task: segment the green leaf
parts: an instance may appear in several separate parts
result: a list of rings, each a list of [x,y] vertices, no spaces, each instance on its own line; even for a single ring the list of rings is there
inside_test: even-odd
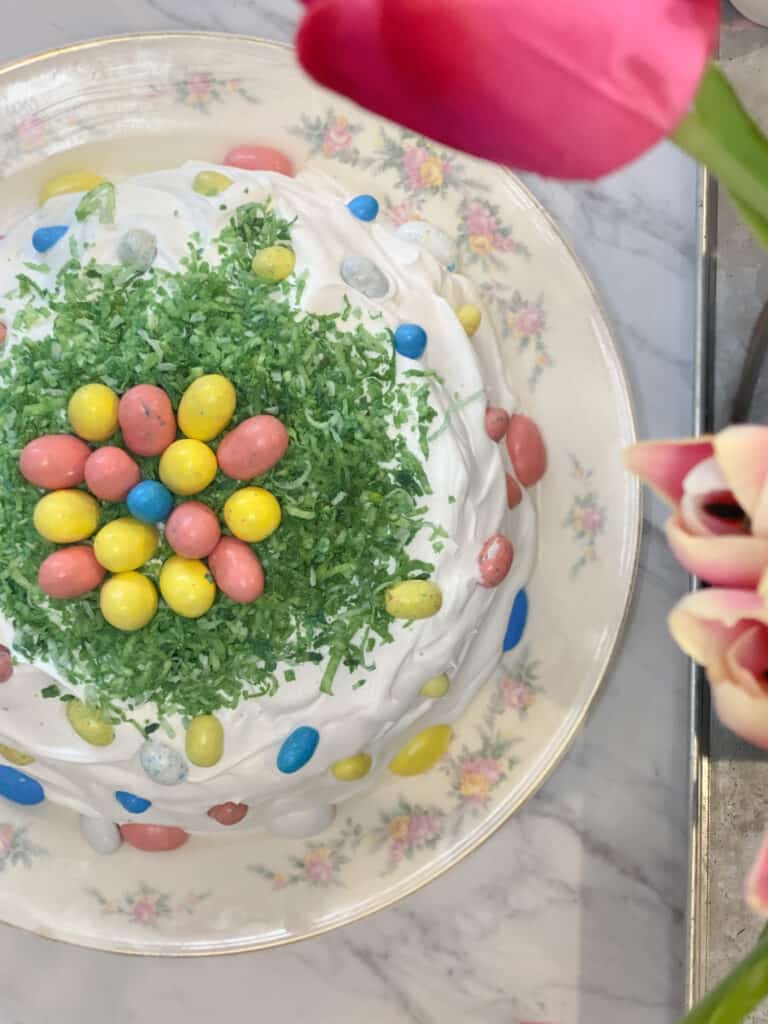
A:
[[[768,997],[768,936],[764,928],[757,944],[751,953],[738,964],[731,973],[682,1020],[679,1024],[742,1024],[746,1017]]]

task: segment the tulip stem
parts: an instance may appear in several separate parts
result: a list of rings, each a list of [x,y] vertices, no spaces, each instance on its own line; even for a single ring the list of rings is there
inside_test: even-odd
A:
[[[763,246],[768,247],[768,139],[742,105],[735,91],[719,67],[712,62],[706,69],[690,112],[670,137],[676,144],[710,169],[730,194],[741,215]]]
[[[768,926],[762,932],[756,946],[712,992],[682,1020],[679,1024],[741,1024],[752,1010],[768,997]]]

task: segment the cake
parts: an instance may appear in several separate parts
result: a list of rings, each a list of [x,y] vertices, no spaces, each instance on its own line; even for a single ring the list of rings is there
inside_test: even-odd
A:
[[[0,796],[29,806],[49,800],[81,815],[83,834],[102,853],[116,849],[123,838],[143,849],[172,849],[194,834],[253,829],[294,837],[316,834],[332,822],[336,806],[388,777],[418,775],[434,766],[449,746],[453,725],[497,665],[514,603],[531,573],[536,544],[534,504],[527,490],[544,473],[544,445],[512,394],[491,320],[471,283],[457,271],[454,242],[436,227],[417,221],[396,228],[371,196],[351,196],[318,170],[287,174],[192,162],[114,184],[92,175],[67,175],[47,186],[40,209],[11,228],[0,243],[0,444],[2,467],[0,502]]]

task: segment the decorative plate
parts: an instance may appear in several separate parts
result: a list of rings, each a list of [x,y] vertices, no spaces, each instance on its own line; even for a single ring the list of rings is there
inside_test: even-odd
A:
[[[56,173],[86,167],[113,178],[197,158],[217,160],[238,141],[265,142],[285,149],[299,167],[313,162],[348,185],[351,193],[374,192],[395,223],[422,216],[458,237],[461,269],[478,283],[495,318],[523,405],[543,428],[551,465],[538,493],[541,540],[525,632],[460,723],[449,754],[429,775],[406,780],[394,777],[363,800],[344,803],[334,825],[313,840],[289,841],[249,834],[194,839],[175,854],[149,855],[125,847],[113,857],[97,858],[79,835],[77,816],[51,806],[24,809],[0,802],[0,919],[49,937],[108,950],[169,955],[215,953],[265,947],[313,935],[385,907],[441,874],[485,839],[541,785],[572,739],[601,681],[624,618],[635,572],[640,520],[639,487],[623,471],[618,451],[633,440],[633,418],[623,372],[591,285],[543,210],[519,182],[499,168],[460,155],[375,118],[312,85],[297,68],[289,48],[244,38],[213,35],[162,35],[97,41],[37,57],[0,70],[0,144],[2,219],[8,223],[32,208],[41,183]]]

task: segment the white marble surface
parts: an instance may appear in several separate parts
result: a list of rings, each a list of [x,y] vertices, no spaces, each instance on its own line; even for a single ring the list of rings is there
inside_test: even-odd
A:
[[[224,1017],[222,997],[226,992],[232,1021],[304,1019],[331,1024],[465,1024],[672,1024],[682,1006],[687,825],[686,796],[686,667],[663,630],[666,612],[687,582],[669,558],[659,532],[662,511],[653,503],[648,509],[640,581],[628,633],[599,703],[576,745],[538,796],[465,863],[400,905],[347,929],[292,947],[251,955],[200,962],[125,959],[72,949],[0,928],[0,1024],[188,1024]],[[669,435],[690,430],[694,308],[695,168],[670,148],[664,146],[628,170],[596,185],[571,188],[533,180],[532,186],[559,220],[600,291],[631,374],[641,434]],[[299,7],[284,0],[60,0],[2,0],[13,12],[0,33],[0,61],[97,35],[168,29],[215,29],[289,39]]]

